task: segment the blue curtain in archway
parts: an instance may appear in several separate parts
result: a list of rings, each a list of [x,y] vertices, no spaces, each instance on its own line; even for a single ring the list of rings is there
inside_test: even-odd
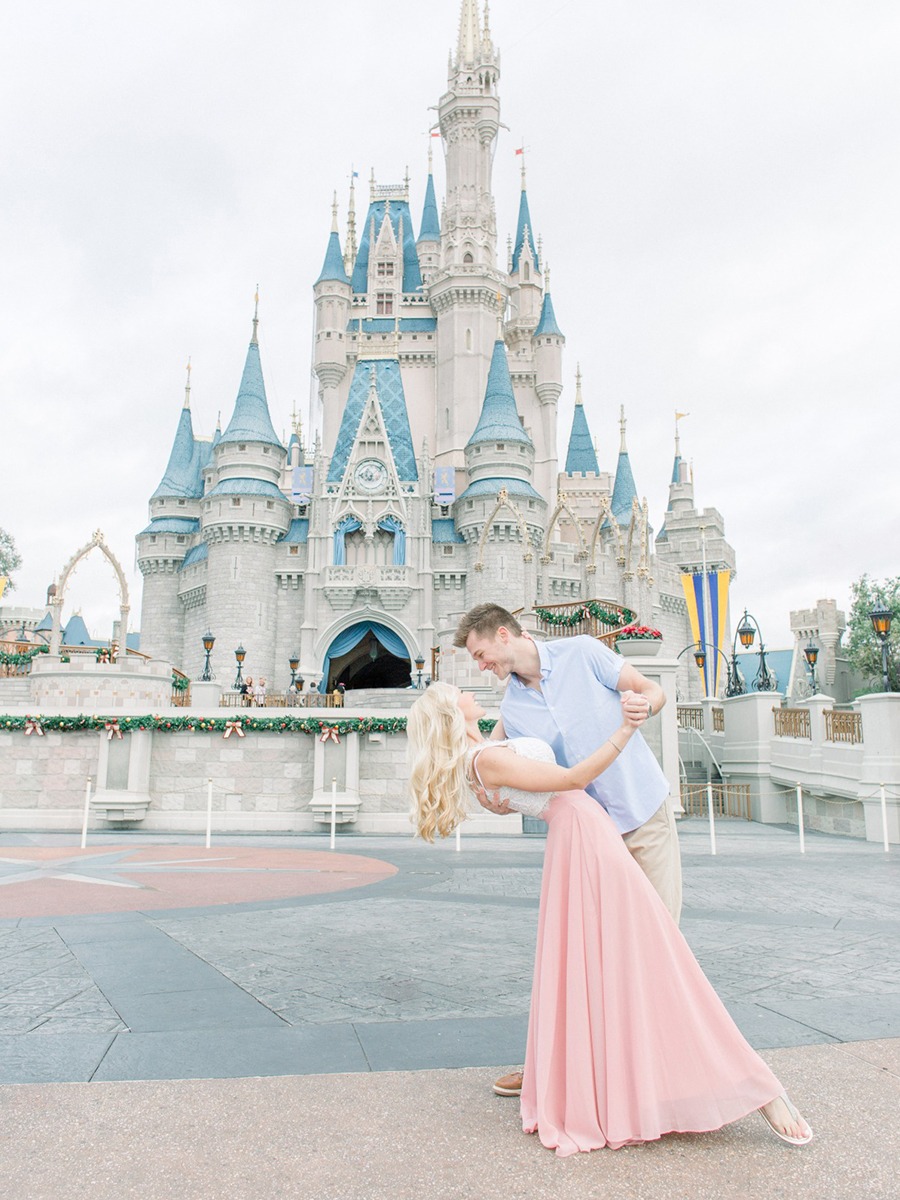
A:
[[[357,645],[371,632],[382,646],[391,654],[398,658],[410,660],[410,656],[403,640],[390,629],[377,622],[361,622],[350,627],[337,636],[330,645],[323,664],[323,675],[318,688],[321,694],[326,691],[332,660],[343,656]]]
[[[336,528],[334,532],[333,557],[334,565],[346,565],[346,551],[345,534],[361,529],[361,522],[353,516],[346,516]]]
[[[393,565],[405,565],[405,531],[401,521],[395,516],[390,514],[379,520],[378,527],[394,534],[393,549]]]

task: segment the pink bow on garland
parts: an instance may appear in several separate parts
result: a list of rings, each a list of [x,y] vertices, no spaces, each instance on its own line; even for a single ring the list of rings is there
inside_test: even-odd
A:
[[[339,727],[335,726],[322,726],[322,732],[320,738],[320,742],[324,743],[330,740],[334,741],[334,743],[339,744]]]
[[[118,739],[122,739],[123,735],[118,720],[110,722],[106,722],[104,727],[107,733],[107,737],[110,741],[115,735]]]
[[[226,721],[223,737],[227,740],[231,735],[231,734],[236,732],[242,739],[245,735],[241,722],[237,721]]]
[[[36,733],[39,736],[44,736],[44,730],[38,721],[28,718],[26,722],[24,731],[26,736]]]

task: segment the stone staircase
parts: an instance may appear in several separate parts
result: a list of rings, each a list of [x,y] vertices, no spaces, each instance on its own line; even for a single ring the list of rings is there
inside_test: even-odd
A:
[[[12,707],[29,705],[31,699],[30,680],[29,676],[0,677],[0,712],[6,712]]]

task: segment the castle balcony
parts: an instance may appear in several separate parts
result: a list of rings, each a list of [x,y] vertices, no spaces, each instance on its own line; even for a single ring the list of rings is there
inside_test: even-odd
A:
[[[634,620],[634,614],[622,605],[610,600],[595,599],[558,604],[536,605],[533,610],[537,631],[549,637],[572,637],[582,635],[594,637],[606,643],[611,649],[615,649],[615,640],[620,630]]]
[[[325,567],[324,594],[335,609],[349,609],[357,603],[361,593],[377,601],[386,610],[397,610],[405,607],[411,597],[415,579],[412,567],[405,565],[335,565]]]

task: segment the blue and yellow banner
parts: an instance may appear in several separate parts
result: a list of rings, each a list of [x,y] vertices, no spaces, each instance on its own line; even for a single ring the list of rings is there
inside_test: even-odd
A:
[[[705,696],[717,696],[720,676],[720,669],[723,659],[717,650],[727,657],[725,645],[728,613],[728,590],[730,582],[730,570],[706,572],[706,592],[708,599],[708,609],[704,599],[704,578],[702,572],[681,574],[682,584],[694,641],[701,645],[706,655],[703,670]]]

